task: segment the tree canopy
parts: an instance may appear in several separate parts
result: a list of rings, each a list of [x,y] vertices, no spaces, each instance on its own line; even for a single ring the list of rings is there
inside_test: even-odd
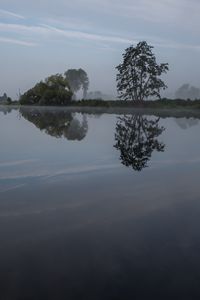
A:
[[[55,74],[57,75],[53,75],[38,83],[31,89],[24,93],[20,98],[20,104],[25,105],[35,105],[33,104],[42,105],[64,105],[68,103],[71,99],[72,97],[72,92],[70,88],[70,86],[66,78],[61,74]]]
[[[152,46],[148,45],[146,41],[143,41],[138,43],[135,48],[133,45],[126,49],[123,55],[123,63],[119,65],[115,68],[118,70],[117,79],[117,88],[120,98],[126,100],[139,100],[141,101],[151,96],[155,96],[160,98],[160,91],[163,89],[168,88],[160,77],[162,73],[166,73],[168,70],[168,63],[157,64],[155,55],[152,52]]]
[[[86,97],[89,86],[89,79],[87,74],[84,70],[80,68],[81,69],[70,69],[65,72],[65,77],[67,81],[68,81],[75,98],[75,94],[82,88],[83,92],[83,99],[87,98]]]

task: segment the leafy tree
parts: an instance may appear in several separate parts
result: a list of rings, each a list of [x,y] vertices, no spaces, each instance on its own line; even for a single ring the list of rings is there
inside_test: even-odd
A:
[[[140,115],[133,115],[129,116],[120,117],[116,125],[116,131],[115,136],[116,144],[113,146],[120,151],[120,159],[123,165],[127,166],[127,167],[131,166],[135,171],[140,171],[147,166],[148,161],[149,161],[154,150],[159,151],[164,151],[165,145],[158,141],[157,137],[164,131],[164,127],[159,127],[159,117],[154,120]]]
[[[7,97],[7,104],[10,104],[8,105],[12,104],[12,99],[9,97]]]
[[[83,93],[83,99],[87,98],[86,97],[89,85],[89,79],[87,73],[82,69],[70,69],[65,72],[65,76],[70,85],[70,86],[75,98],[75,93],[79,91],[82,87]]]
[[[20,97],[20,104],[24,105],[35,105],[33,104],[42,105],[64,105],[66,104],[71,100],[72,96],[72,92],[70,88],[69,84],[65,77],[62,76],[62,74],[57,74],[55,75],[51,75],[50,77],[46,78],[44,82],[42,81],[36,84],[33,88],[29,90]]]
[[[159,78],[162,73],[166,73],[168,70],[168,63],[157,64],[155,55],[151,52],[153,47],[149,45],[144,41],[138,43],[136,47],[132,46],[126,49],[123,55],[123,63],[119,65],[115,68],[118,70],[117,79],[117,88],[120,98],[126,100],[139,100],[141,101],[151,96],[155,96],[160,98],[160,93],[161,89],[166,89],[167,87],[163,81]]]

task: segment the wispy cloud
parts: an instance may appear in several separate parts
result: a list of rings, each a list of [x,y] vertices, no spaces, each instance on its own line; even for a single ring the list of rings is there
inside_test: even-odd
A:
[[[48,29],[41,26],[31,26],[22,24],[8,23],[0,23],[0,31],[5,32],[15,33],[20,34],[27,34],[25,33],[32,34],[46,34],[50,32]]]
[[[8,38],[0,37],[0,43],[6,43],[18,45],[22,46],[31,47],[37,46],[37,44],[32,42],[25,41],[11,38]]]
[[[112,36],[93,34],[80,31],[72,30],[65,30],[55,27],[44,24],[43,24],[36,26],[30,26],[18,24],[6,23],[0,23],[0,31],[5,32],[15,33],[22,34],[26,33],[30,34],[45,35],[50,37],[54,36],[55,37],[61,37],[70,38],[94,41],[101,42],[121,43],[128,44],[132,42],[131,40],[127,39],[117,36]]]
[[[200,8],[200,2],[196,0],[142,0],[138,1],[128,0],[121,1],[121,0],[84,0],[77,0],[75,5],[80,7],[82,9],[86,6],[93,11],[98,11],[99,14],[103,13],[111,16],[115,15],[121,17],[139,19],[150,22],[157,23],[157,22],[162,23],[172,21],[177,24],[179,22],[181,27],[183,25],[180,21],[184,20],[187,21],[187,16],[191,14],[195,19],[199,19],[198,13]],[[193,21],[190,20],[191,25]]]
[[[42,24],[42,26],[50,30],[51,33],[70,38],[74,38],[79,39],[97,41],[104,41],[118,43],[131,43],[131,40],[116,36],[111,36],[94,34],[78,31],[66,30],[60,29],[56,27],[51,26],[44,24]]]
[[[19,14],[14,13],[6,10],[0,9],[0,16],[7,17],[15,18],[16,19],[25,19],[25,17]]]
[[[196,44],[179,43],[155,37],[151,37],[137,36],[134,40],[130,38],[124,38],[120,36],[97,34],[80,31],[77,30],[61,29],[57,27],[46,24],[41,24],[33,26],[23,24],[7,23],[0,23],[0,31],[4,33],[14,33],[21,37],[25,38],[30,37],[38,39],[38,42],[25,41],[25,40],[9,38],[0,37],[0,42],[11,43],[26,46],[35,46],[41,42],[41,37],[43,42],[46,40],[50,40],[53,38],[62,39],[75,39],[81,41],[99,42],[105,50],[107,42],[107,45],[114,44],[127,44],[125,45],[135,44],[142,40],[147,40],[155,46],[157,47],[166,48],[195,50],[200,51],[200,45]]]
[[[92,27],[93,29],[93,23],[88,20],[83,20],[79,18],[74,18],[66,16],[65,17],[57,18],[58,19],[52,17],[52,18],[49,17],[41,19],[41,22],[46,24],[50,24],[55,27],[72,29],[80,30],[80,28],[85,31],[90,30]]]

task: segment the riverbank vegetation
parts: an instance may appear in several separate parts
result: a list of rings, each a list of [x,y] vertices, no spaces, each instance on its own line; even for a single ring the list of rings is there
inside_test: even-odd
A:
[[[168,71],[168,63],[164,63],[158,64],[155,56],[152,51],[153,47],[147,44],[145,41],[138,43],[135,47],[131,46],[124,51],[122,63],[116,67],[118,73],[116,78],[117,82],[118,99],[114,100],[88,99],[90,94],[88,93],[89,83],[89,79],[87,73],[82,69],[69,69],[63,74],[55,74],[38,83],[32,88],[20,96],[19,102],[13,101],[9,98],[4,104],[11,105],[51,106],[84,107],[114,108],[135,109],[135,108],[162,109],[189,109],[196,110],[200,109],[200,100],[193,100],[173,99],[161,98],[160,91],[168,87],[160,77]],[[187,90],[189,95],[194,93],[194,87],[190,87],[185,85],[181,88],[181,92]],[[82,89],[84,99],[76,101],[77,95]],[[150,100],[156,98],[159,100]],[[182,95],[179,90],[178,94]],[[195,95],[199,95],[196,91]]]
[[[176,111],[178,110],[187,111],[191,110],[200,113],[200,100],[184,100],[178,99],[172,100],[164,98],[160,100],[150,101],[151,100],[145,101],[132,101],[112,100],[108,101],[100,100],[88,99],[77,101],[70,101],[65,104],[60,105],[54,104],[47,105],[53,107],[59,107],[64,109],[66,108],[78,110],[84,109],[85,110],[96,109],[101,110],[106,112],[108,110],[112,112],[119,111],[119,114],[122,110],[126,113],[130,112],[135,109],[143,111],[143,109],[156,111],[157,110],[172,110]],[[24,105],[18,102],[10,102],[12,103],[2,105],[2,107],[14,107],[31,106],[35,107],[38,106],[44,107],[48,106],[44,104],[26,104]]]

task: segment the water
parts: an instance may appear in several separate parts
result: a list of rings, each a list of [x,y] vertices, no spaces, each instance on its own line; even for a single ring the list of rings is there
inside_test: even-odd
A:
[[[34,108],[12,109],[0,108],[0,138],[1,142],[0,155],[0,299],[167,299],[197,299],[200,295],[199,281],[200,277],[200,199],[199,195],[200,161],[200,123],[198,117],[169,117],[161,118],[157,112],[155,117],[146,112],[130,114],[83,114],[61,109]]]

